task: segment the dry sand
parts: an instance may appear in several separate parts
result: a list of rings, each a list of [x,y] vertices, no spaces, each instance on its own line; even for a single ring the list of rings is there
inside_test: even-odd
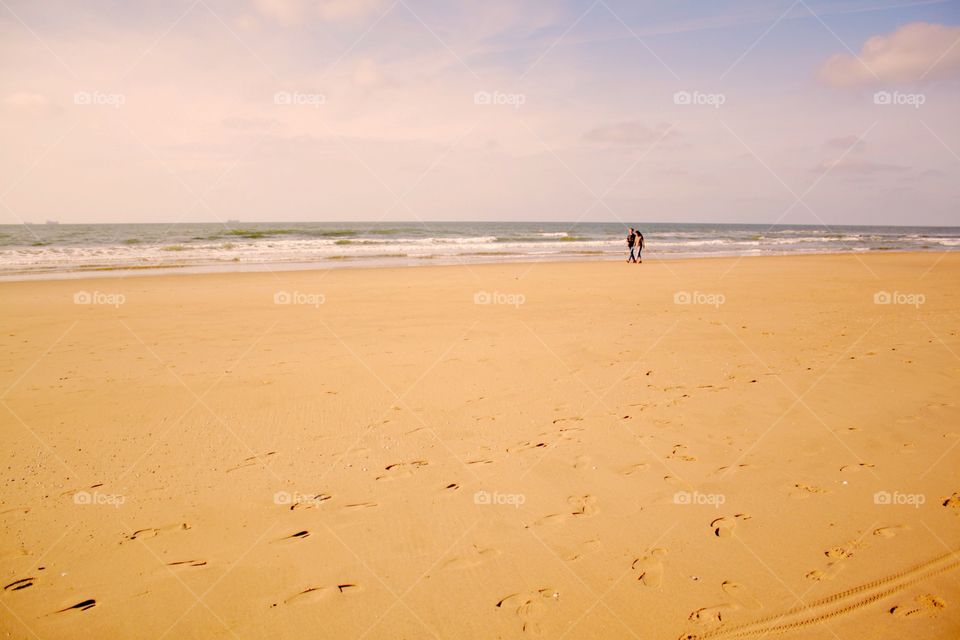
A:
[[[960,636],[960,554],[960,432],[960,255],[894,254],[613,263],[509,265],[146,277],[0,284],[2,487],[0,491],[0,632],[11,638],[552,638],[794,637],[799,638],[950,638]],[[877,291],[923,294],[923,304],[874,304]],[[276,292],[291,293],[294,304],[274,304]],[[688,292],[694,304],[675,304],[676,292]],[[475,304],[476,292],[489,292],[492,304]],[[84,290],[96,304],[73,303]]]

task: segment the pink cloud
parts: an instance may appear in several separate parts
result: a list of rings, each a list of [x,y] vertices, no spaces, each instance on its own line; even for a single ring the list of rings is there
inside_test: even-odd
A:
[[[820,78],[829,85],[842,87],[911,82],[918,82],[928,78],[943,77],[960,73],[960,27],[918,22],[901,26],[891,34],[875,36],[866,41],[858,55],[838,54],[829,58],[820,70]]]

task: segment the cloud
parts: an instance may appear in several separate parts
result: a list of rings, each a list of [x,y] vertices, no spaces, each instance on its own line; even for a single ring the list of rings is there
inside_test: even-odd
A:
[[[866,41],[858,55],[838,54],[829,58],[820,69],[820,77],[827,85],[838,87],[849,87],[876,84],[915,82],[930,78],[960,74],[960,28],[938,24],[918,22],[904,25],[889,35],[875,36]]]
[[[353,72],[353,81],[355,85],[365,88],[372,88],[380,86],[384,81],[384,77],[375,61],[367,58],[358,61]]]
[[[858,158],[842,157],[835,160],[823,162],[812,170],[816,173],[822,173],[828,171],[842,173],[864,175],[887,174],[897,174],[910,171],[910,167],[887,163],[876,162]]]
[[[583,137],[585,141],[595,144],[617,146],[647,146],[662,138],[665,140],[677,137],[679,135],[676,131],[665,124],[660,124],[654,127],[649,127],[639,120],[634,120],[596,127],[586,132]]]
[[[251,117],[231,117],[222,118],[221,123],[225,128],[230,129],[244,131],[257,131],[268,130],[279,124],[279,120],[273,118]]]
[[[384,4],[383,0],[324,0],[319,3],[318,10],[320,16],[326,20],[330,21],[351,20],[361,18],[380,9]]]
[[[49,102],[46,96],[40,94],[24,92],[17,92],[8,96],[3,100],[4,104],[12,108],[22,110],[42,110],[48,106]]]
[[[863,147],[865,143],[861,136],[852,134],[828,139],[823,146],[827,148],[847,150],[852,150],[856,146],[858,149]]]
[[[256,9],[265,17],[287,26],[296,25],[315,18],[330,22],[337,22],[362,18],[384,7],[384,0],[253,0]]]
[[[851,134],[827,139],[823,145],[825,159],[810,169],[816,174],[824,174],[833,172],[850,176],[893,175],[911,171],[911,167],[890,163],[872,160],[865,156],[866,142],[861,136]]]

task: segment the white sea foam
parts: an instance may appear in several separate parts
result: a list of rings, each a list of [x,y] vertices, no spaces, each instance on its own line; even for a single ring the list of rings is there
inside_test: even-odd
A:
[[[365,264],[423,264],[434,262],[567,259],[622,259],[626,251],[624,225],[601,223],[568,224],[560,223],[403,223],[391,228],[387,224],[289,223],[281,226],[248,224],[239,229],[216,224],[0,226],[0,274],[78,271],[127,268],[212,266],[227,269],[243,269],[272,264],[334,266]],[[646,242],[645,256],[666,257],[779,254],[890,249],[943,251],[960,248],[960,229],[915,227],[902,230],[886,227],[794,228],[736,225],[660,225],[643,228]]]

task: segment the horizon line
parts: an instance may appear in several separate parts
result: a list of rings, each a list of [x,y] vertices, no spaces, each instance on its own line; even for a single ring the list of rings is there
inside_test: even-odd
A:
[[[40,222],[25,221],[10,223],[0,223],[0,227],[35,226],[126,225],[181,225],[202,224],[226,226],[272,224],[314,224],[373,225],[390,224],[423,225],[434,223],[487,224],[551,224],[572,226],[594,224],[619,225],[629,229],[629,225],[701,225],[752,226],[772,228],[781,227],[805,227],[814,228],[853,227],[928,228],[960,229],[960,225],[924,224],[803,223],[726,222],[698,222],[666,221],[625,222],[618,220],[592,221],[536,220],[465,220],[443,219],[421,220],[251,220],[229,219],[210,221],[90,222],[62,222],[55,220]]]

